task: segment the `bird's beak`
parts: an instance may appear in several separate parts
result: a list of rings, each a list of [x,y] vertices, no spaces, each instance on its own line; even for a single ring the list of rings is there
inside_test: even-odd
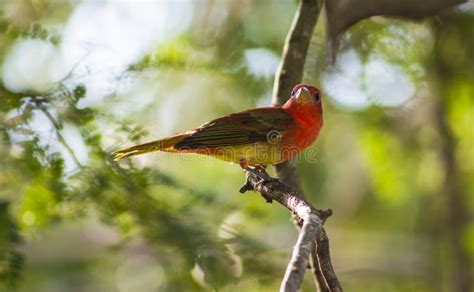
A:
[[[303,86],[297,91],[296,96],[297,99],[311,99],[311,95],[309,91],[306,87]]]

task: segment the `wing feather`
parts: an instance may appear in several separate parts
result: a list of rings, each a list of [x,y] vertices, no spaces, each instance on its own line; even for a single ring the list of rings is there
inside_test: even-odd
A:
[[[175,145],[174,148],[179,150],[183,149],[212,148],[241,145],[246,145],[266,141],[268,133],[272,131],[277,131],[282,135],[295,124],[291,115],[279,107],[269,107],[245,111],[225,116],[211,121],[204,124],[195,130],[192,134]]]

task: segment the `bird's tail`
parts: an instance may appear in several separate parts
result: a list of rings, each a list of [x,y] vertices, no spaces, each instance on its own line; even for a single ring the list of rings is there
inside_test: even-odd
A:
[[[178,134],[173,136],[172,136],[146,143],[119,150],[113,153],[114,155],[114,160],[119,160],[127,157],[158,151],[170,151],[174,145],[189,135],[185,134]]]

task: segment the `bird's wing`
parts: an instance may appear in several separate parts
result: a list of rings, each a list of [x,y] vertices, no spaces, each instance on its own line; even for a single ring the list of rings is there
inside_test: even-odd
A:
[[[294,121],[291,115],[279,107],[269,107],[250,110],[232,114],[213,120],[204,124],[192,132],[189,136],[178,143],[173,147],[179,150],[184,149],[211,148],[231,146],[251,144],[264,141],[268,141],[270,135],[282,135],[294,125]]]

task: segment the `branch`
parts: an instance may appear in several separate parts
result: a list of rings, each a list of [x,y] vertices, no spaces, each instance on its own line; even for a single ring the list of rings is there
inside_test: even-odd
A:
[[[321,9],[322,4],[322,0],[301,0],[295,14],[291,28],[288,33],[285,43],[282,56],[282,61],[276,74],[272,102],[273,105],[280,105],[285,103],[289,97],[293,86],[301,82],[303,75],[305,61],[313,33],[316,26]],[[312,245],[311,262],[312,269],[320,291],[343,291],[333,271],[329,255],[329,241],[326,233],[323,228],[318,237],[317,235],[317,243]],[[297,192],[294,194],[304,200],[304,193],[300,181],[298,170],[293,162],[285,162],[275,166],[277,175],[290,185]]]
[[[467,194],[461,184],[460,178],[462,175],[459,164],[463,163],[456,158],[458,141],[449,122],[449,101],[448,96],[442,96],[452,88],[453,82],[448,75],[453,66],[447,70],[445,66],[441,49],[444,44],[439,44],[452,30],[454,26],[452,21],[444,17],[441,22],[434,25],[435,37],[437,40],[434,51],[434,55],[431,73],[432,73],[432,97],[434,101],[431,113],[434,125],[438,133],[438,137],[435,143],[439,148],[439,160],[442,167],[443,175],[443,182],[440,190],[440,194],[444,200],[444,218],[442,228],[448,245],[449,259],[451,263],[451,270],[450,279],[452,291],[473,291],[474,285],[472,278],[474,270],[474,264],[470,258],[469,252],[463,242],[464,235],[470,223],[469,207],[465,203]]]
[[[325,10],[327,23],[326,25],[328,38],[330,43],[330,54],[334,63],[341,36],[352,26],[364,19],[375,16],[401,17],[401,18],[418,20],[435,15],[446,9],[462,3],[467,2],[467,0],[425,0],[421,1],[405,0],[370,0],[366,1],[354,0],[324,0],[325,4]]]
[[[282,60],[276,73],[273,92],[272,105],[282,105],[289,99],[291,90],[294,86],[302,81],[305,61],[311,40],[321,9],[322,2],[319,0],[302,0],[299,4],[285,42],[282,55]],[[300,183],[299,175],[295,165],[290,161],[276,165],[277,176],[281,178],[300,194],[304,197],[304,193]]]
[[[459,170],[456,159],[456,143],[454,135],[448,123],[446,115],[446,109],[439,97],[435,102],[433,114],[439,137],[439,154],[440,160],[444,174],[443,185],[441,191],[445,201],[445,213],[446,221],[443,232],[446,232],[447,238],[451,251],[452,270],[455,271],[451,274],[454,291],[472,291],[473,285],[472,280],[469,275],[472,275],[473,269],[473,264],[469,259],[469,255],[466,249],[463,245],[463,230],[466,230],[469,223],[468,211],[463,202],[463,194],[459,186]]]
[[[331,262],[329,244],[329,239],[326,232],[323,227],[316,239],[316,245],[312,251],[311,256],[312,260],[312,264],[318,264],[318,267],[312,267],[315,271],[319,286],[321,291],[342,291],[342,287],[335,273]]]
[[[305,199],[295,192],[286,184],[282,180],[273,178],[263,170],[258,170],[250,168],[245,168],[247,182],[241,187],[240,192],[244,193],[249,190],[253,190],[260,193],[267,202],[276,201],[291,211],[296,217],[301,226],[301,230],[296,244],[295,244],[291,258],[286,270],[285,275],[280,287],[280,291],[298,291],[312,253],[317,257],[318,269],[321,273],[324,283],[318,281],[321,288],[327,291],[343,291],[337,279],[333,270],[330,257],[328,240],[323,225],[324,221],[332,214],[332,210],[318,210],[314,207]],[[318,252],[314,252],[317,248]]]
[[[273,105],[281,105],[285,103],[289,97],[291,91],[294,86],[302,81],[304,65],[312,36],[321,10],[321,1],[317,0],[301,0],[293,20],[293,22],[285,42],[282,55],[282,60],[276,74],[272,102]]]

